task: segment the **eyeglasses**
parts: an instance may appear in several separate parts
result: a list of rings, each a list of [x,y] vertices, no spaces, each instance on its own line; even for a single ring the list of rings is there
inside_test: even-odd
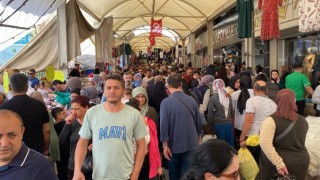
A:
[[[237,180],[238,176],[240,175],[241,169],[239,168],[238,170],[231,174],[220,174],[220,177],[233,178],[231,179]]]

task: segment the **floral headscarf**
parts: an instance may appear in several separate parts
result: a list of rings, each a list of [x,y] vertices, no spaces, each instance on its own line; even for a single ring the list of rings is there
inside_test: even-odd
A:
[[[223,80],[221,79],[218,79],[214,80],[212,85],[214,93],[218,93],[219,97],[219,101],[224,108],[225,112],[225,116],[227,117],[228,116],[229,106],[229,99],[226,95],[225,84]]]

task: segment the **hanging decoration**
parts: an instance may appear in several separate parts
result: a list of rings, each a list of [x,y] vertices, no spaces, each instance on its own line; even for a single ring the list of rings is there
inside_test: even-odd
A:
[[[153,20],[155,19],[151,18],[150,34],[150,36],[158,37],[162,37],[162,19],[158,20]]]
[[[155,44],[155,37],[150,35],[149,37],[150,45],[150,46],[154,46]]]
[[[258,3],[258,9],[261,10],[262,8],[263,12],[262,14],[261,33],[260,38],[262,41],[266,40],[275,39],[279,39],[280,37],[279,24],[279,18],[278,7],[281,6],[282,6],[282,0],[259,0]]]
[[[253,4],[252,0],[237,0],[237,3],[236,8],[239,15],[238,22],[238,38],[251,38],[252,36],[252,21],[253,17],[252,16],[253,8]]]

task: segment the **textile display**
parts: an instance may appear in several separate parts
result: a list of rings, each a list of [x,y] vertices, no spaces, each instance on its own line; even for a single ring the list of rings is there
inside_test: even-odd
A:
[[[236,8],[239,15],[238,22],[238,38],[248,38],[252,37],[252,19],[253,19],[252,15],[253,9],[253,5],[252,0],[237,0],[237,3]]]
[[[106,17],[108,18],[104,18],[102,23],[98,31],[100,31],[100,41],[102,49],[101,54],[102,52],[101,58],[102,56],[102,62],[106,63],[106,62],[110,63],[112,58],[113,37],[113,29],[112,31],[113,23],[113,17]]]
[[[320,125],[319,117],[308,116],[306,119],[309,125],[309,129],[306,137],[306,141],[305,144],[307,149],[310,156],[310,164],[308,169],[308,173],[312,176],[320,176],[320,152],[319,147],[320,141],[319,130],[318,128]]]
[[[158,20],[154,20],[152,17],[151,21],[151,25],[150,36],[159,37],[163,36],[162,35],[162,19]]]
[[[76,1],[74,0],[70,0],[66,7],[67,19],[67,43],[68,51],[67,56],[68,60],[70,60],[80,55],[81,55],[80,43],[91,36],[95,33],[95,29],[87,22],[82,14],[78,5]]]
[[[260,38],[262,41],[266,40],[275,39],[279,39],[280,37],[279,24],[279,19],[278,6],[282,6],[282,0],[259,0],[258,5],[258,9],[260,10],[262,9],[263,10],[261,24],[261,34]]]
[[[302,32],[306,32],[319,31],[320,29],[320,1],[318,0],[302,0],[300,1],[299,12],[299,31]]]

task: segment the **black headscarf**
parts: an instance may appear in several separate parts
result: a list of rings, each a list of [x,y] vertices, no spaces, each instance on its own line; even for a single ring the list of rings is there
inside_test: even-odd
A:
[[[158,113],[160,113],[160,105],[163,99],[164,99],[169,96],[168,95],[165,87],[165,86],[164,82],[160,81],[158,81],[153,85],[155,86],[154,93],[153,106]]]
[[[240,114],[243,114],[243,112],[246,108],[246,103],[247,101],[250,97],[250,95],[247,89],[250,89],[251,87],[251,78],[250,78],[247,76],[241,76],[240,79],[240,87],[241,93],[240,91],[239,97],[237,103],[237,107],[239,111]]]
[[[238,90],[235,88],[235,85],[236,81],[240,78],[236,75],[232,77],[229,82],[229,87],[231,87],[234,91]]]

